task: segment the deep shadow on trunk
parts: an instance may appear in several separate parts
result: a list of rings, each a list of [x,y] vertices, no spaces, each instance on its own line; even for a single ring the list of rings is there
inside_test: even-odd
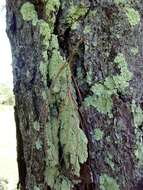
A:
[[[142,64],[143,60],[143,22],[142,17],[143,3],[140,1],[136,1],[129,0],[128,3],[121,0],[110,1],[106,0],[98,1],[86,0],[82,1],[74,0],[72,2],[63,0],[47,0],[25,1],[7,0],[7,31],[11,45],[13,61],[14,91],[16,104],[15,107],[15,116],[17,131],[17,145],[19,176],[19,182],[21,190],[124,190],[135,190],[143,189],[142,180],[142,167],[143,163],[142,158],[143,153],[142,142],[143,102],[143,68]]]

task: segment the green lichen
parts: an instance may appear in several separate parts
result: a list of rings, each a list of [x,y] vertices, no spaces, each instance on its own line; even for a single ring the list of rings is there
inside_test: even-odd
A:
[[[104,133],[101,129],[97,128],[94,130],[95,138],[98,142],[99,141],[103,138]]]
[[[33,128],[37,131],[41,130],[40,129],[40,125],[39,122],[35,121],[33,124]]]
[[[87,73],[86,78],[87,83],[90,85],[92,84],[93,80],[93,72],[91,68],[90,69]]]
[[[105,114],[109,114],[111,117],[111,111],[113,103],[112,102],[112,92],[113,94],[112,90],[108,90],[104,85],[100,84],[95,84],[91,89],[94,94],[92,95],[94,96],[90,96],[85,99],[85,102],[87,106],[91,106],[95,107],[98,111]]]
[[[47,64],[45,64],[45,63],[41,61],[40,64],[39,69],[42,75],[44,80],[48,79],[47,78]]]
[[[53,34],[52,35],[52,36],[50,44],[50,49],[57,49],[55,50],[59,51],[59,46],[58,39],[57,35]]]
[[[132,102],[132,110],[134,122],[135,128],[136,140],[136,144],[135,155],[139,162],[138,161],[139,168],[143,163],[143,144],[142,137],[142,133],[139,128],[143,122],[143,111],[140,106],[136,104],[134,100]]]
[[[134,124],[136,128],[137,127],[140,126],[143,122],[143,111],[139,105],[137,106],[134,100],[132,102],[132,111],[134,120]]]
[[[119,186],[114,178],[111,177],[106,174],[102,174],[100,177],[100,186],[101,190],[120,190],[119,187]]]
[[[46,47],[47,49],[49,46],[49,41],[51,37],[51,32],[52,32],[50,27],[48,23],[47,22],[43,20],[39,20],[38,23],[38,24],[40,28],[40,33],[43,38],[43,43]]]
[[[53,83],[52,88],[52,92],[57,93],[61,93],[61,96],[59,96],[63,99],[65,97],[67,89],[66,87],[67,87],[68,80],[67,78],[70,74],[69,68],[67,63],[65,59],[61,56],[61,54],[59,50],[59,46],[57,36],[53,34],[50,43],[50,48],[52,52],[51,58],[49,60],[49,65],[48,69],[49,73],[49,77],[52,81]],[[63,85],[64,83],[64,87]]]
[[[35,144],[37,150],[38,150],[42,149],[42,145],[43,145],[42,141],[39,139],[38,139]]]
[[[108,114],[111,118],[112,116],[112,108],[113,104],[112,99],[112,95],[117,95],[117,92],[122,92],[122,94],[129,85],[129,82],[132,78],[132,73],[128,70],[128,66],[124,56],[123,54],[119,53],[115,59],[114,62],[115,66],[116,64],[120,70],[120,74],[112,76],[107,77],[104,82],[100,83],[100,82],[93,85],[91,89],[91,90],[93,93],[93,95],[88,97],[85,99],[85,103],[87,106],[91,106],[95,107],[98,111],[104,114]]]
[[[51,13],[57,10],[58,10],[58,9],[60,5],[60,1],[58,0],[45,0],[46,4],[46,14],[47,16],[51,16]]]
[[[131,25],[131,26],[135,26],[135,25],[139,24],[140,20],[140,15],[138,11],[132,8],[127,7],[126,10],[126,14],[128,18],[129,22]]]
[[[38,18],[37,13],[33,4],[29,2],[27,2],[23,4],[20,10],[21,13],[24,20],[27,21],[32,21],[33,25],[37,25],[36,24],[38,20]]]
[[[48,153],[46,159],[46,168],[45,172],[46,180],[48,184],[52,189],[57,190],[70,190],[72,185],[76,181],[72,181],[67,178],[62,176],[62,170],[69,170],[71,173],[71,175],[78,176],[80,176],[80,164],[84,163],[87,159],[88,155],[87,150],[87,139],[83,132],[79,127],[79,117],[77,111],[73,102],[73,100],[68,100],[68,96],[61,108],[59,119],[58,119],[51,117],[50,121],[46,130],[48,149]],[[59,148],[62,148],[63,152],[62,159],[63,157],[65,165],[63,165],[61,169],[60,166]]]
[[[68,175],[63,177],[63,173],[67,170],[71,171],[71,176],[80,176],[80,164],[84,163],[87,159],[88,155],[87,146],[87,139],[84,133],[79,127],[80,124],[78,112],[76,108],[72,98],[69,99],[69,90],[73,92],[72,96],[75,96],[72,84],[71,78],[70,69],[64,57],[60,54],[59,44],[57,36],[53,33],[55,21],[55,17],[60,5],[60,0],[44,0],[46,7],[45,12],[47,16],[47,20],[39,20],[33,4],[29,3],[24,4],[21,8],[21,12],[25,21],[30,21],[39,29],[39,33],[41,40],[41,45],[42,51],[41,56],[42,58],[39,67],[45,87],[41,93],[44,100],[48,100],[47,103],[49,117],[49,121],[45,127],[45,137],[44,142],[37,138],[35,144],[36,149],[40,151],[42,146],[46,147],[46,152],[45,161],[46,165],[45,170],[45,180],[52,190],[70,190],[75,183],[79,183],[79,180],[71,180]],[[80,18],[79,17],[84,15],[85,8],[81,5],[77,11],[73,12],[73,18],[69,15],[69,19],[71,18],[72,22]],[[40,130],[40,126],[39,122],[35,121],[34,124],[34,128],[37,132]],[[47,77],[51,80],[51,85],[49,89],[46,88],[47,84]],[[61,160],[59,152],[63,153],[62,157],[64,161],[62,167],[60,162]],[[78,10],[81,11],[79,16]],[[59,115],[59,118],[56,116]],[[56,108],[54,107],[56,104]]]
[[[128,0],[115,0],[113,1],[117,4],[124,4],[128,3]]]
[[[60,176],[56,181],[54,185],[54,189],[57,190],[71,190],[72,185],[70,180],[67,178],[63,176]]]
[[[34,190],[40,190],[40,188],[36,186],[34,186]]]
[[[135,56],[138,54],[139,50],[138,48],[131,48],[131,53]]]
[[[114,167],[115,165],[113,161],[112,162],[113,158],[113,157],[109,152],[105,158],[106,163],[110,166],[113,171],[114,169]]]
[[[89,17],[93,17],[97,16],[97,10],[90,10],[89,15]]]
[[[60,171],[59,170],[59,164],[60,166],[59,159],[59,146],[58,131],[59,127],[58,125],[58,121],[56,119],[52,118],[50,119],[50,123],[47,124],[46,132],[46,136],[48,149],[48,153],[46,157],[46,164],[45,177],[48,184],[51,188],[53,188],[55,181],[55,180],[59,175]]]
[[[80,164],[82,164],[86,161],[88,157],[87,144],[87,139],[85,135],[81,129],[79,127],[79,116],[76,108],[71,98],[67,97],[67,98],[63,106],[62,111],[60,117],[61,126],[60,133],[60,141],[63,151],[63,156],[66,167],[67,170],[71,170],[75,176],[80,176]]]
[[[118,66],[120,69],[121,74],[116,76],[113,76],[113,78],[115,82],[116,89],[117,89],[122,92],[124,92],[127,86],[128,88],[129,84],[129,81],[132,79],[133,75],[128,69],[128,65],[125,58],[123,54],[119,53],[115,59],[115,61],[114,61]]]
[[[91,31],[91,25],[86,25],[84,29],[84,34],[89,34]]]
[[[57,78],[56,77],[57,75],[60,70],[60,67],[61,69],[63,65],[64,67],[64,61],[62,56],[61,56],[59,51],[55,49],[52,51],[52,55],[50,60],[49,69],[49,75],[51,79]]]
[[[70,7],[69,12],[66,19],[67,23],[71,26],[77,21],[78,21],[80,17],[83,17],[86,13],[88,9],[86,8],[84,4],[79,4],[81,5],[71,6],[71,9]]]

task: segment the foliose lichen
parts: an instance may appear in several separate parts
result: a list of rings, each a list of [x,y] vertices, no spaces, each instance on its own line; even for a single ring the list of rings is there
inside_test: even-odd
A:
[[[43,145],[42,141],[39,139],[37,140],[35,145],[37,150],[41,150]]]
[[[80,176],[80,164],[82,164],[86,161],[88,157],[87,144],[87,139],[85,135],[81,129],[79,127],[79,116],[76,108],[74,104],[72,99],[69,97],[67,97],[63,106],[62,111],[59,118],[61,123],[60,136],[60,142],[63,149],[63,154],[64,160],[66,167],[66,169],[68,169],[72,168],[73,174],[76,176]]]
[[[29,2],[27,2],[23,4],[20,11],[24,20],[27,21],[32,21],[33,25],[37,25],[36,24],[38,20],[38,18],[37,13],[33,4]]]
[[[112,99],[112,95],[117,95],[117,92],[122,92],[122,94],[129,85],[129,82],[132,78],[132,73],[128,70],[128,66],[124,56],[122,53],[119,53],[116,58],[115,57],[114,63],[120,70],[120,74],[115,75],[105,78],[104,82],[100,82],[95,84],[91,87],[91,91],[93,92],[93,95],[88,97],[85,99],[85,103],[87,106],[91,106],[95,107],[98,111],[104,114],[108,114],[111,118],[112,116],[112,108],[113,104]]]
[[[128,0],[115,0],[113,1],[117,4],[124,4],[128,2]]]
[[[114,178],[109,176],[106,174],[102,174],[100,177],[100,186],[101,190],[120,190],[119,187],[119,186]]]
[[[113,161],[113,156],[109,153],[107,153],[107,156],[105,158],[106,163],[110,166],[112,170],[116,169],[114,167],[115,165]]]
[[[139,105],[137,106],[134,100],[132,102],[132,110],[134,121],[134,123],[135,127],[139,127],[143,122],[143,111]]]
[[[126,14],[128,18],[129,22],[131,25],[131,26],[135,26],[135,25],[139,24],[140,20],[140,15],[138,11],[133,8],[127,7],[126,8]]]
[[[40,188],[36,186],[34,186],[34,190],[40,190]]]
[[[45,0],[46,4],[46,14],[47,16],[51,16],[51,13],[59,9],[60,3],[60,1],[58,0]]]
[[[54,185],[54,189],[59,190],[71,190],[72,185],[70,180],[64,176],[61,176],[61,177],[57,179]]]
[[[143,111],[140,106],[139,104],[138,106],[134,100],[132,102],[132,110],[134,122],[135,128],[136,142],[135,155],[139,162],[138,161],[139,168],[143,163],[143,146],[142,133],[139,128],[143,122]]]
[[[95,136],[94,134],[96,141],[100,141],[103,137],[104,133],[101,129],[97,128],[94,130],[94,132]]]
[[[69,12],[66,19],[67,23],[71,26],[77,21],[78,21],[79,18],[84,16],[86,13],[88,9],[86,8],[84,4],[82,4],[78,5],[74,6],[74,5],[70,7]]]
[[[133,48],[131,48],[131,53],[135,56],[139,53],[139,49],[135,47]]]
[[[59,8],[60,4],[60,0],[45,0],[47,20],[39,20],[33,4],[28,2],[24,4],[21,8],[21,13],[25,21],[30,21],[39,29],[39,33],[41,38],[42,46],[42,59],[40,63],[40,70],[45,86],[42,96],[44,100],[48,99],[47,100],[49,116],[49,121],[45,127],[45,140],[43,145],[39,138],[35,143],[36,149],[40,151],[43,146],[47,147],[47,151],[45,159],[46,164],[45,175],[45,180],[52,190],[70,190],[75,183],[79,183],[79,180],[71,180],[68,175],[63,177],[63,170],[69,170],[72,176],[80,176],[80,164],[84,163],[87,159],[88,155],[87,146],[87,139],[84,133],[80,128],[80,122],[79,115],[73,100],[70,96],[68,92],[71,91],[74,97],[74,91],[72,85],[70,69],[64,57],[61,55],[57,36],[53,33],[55,21],[55,16]],[[75,21],[80,17],[84,15],[85,9],[82,5],[79,7],[80,13],[79,15],[78,10],[71,12],[75,14],[73,14],[73,18],[69,17]],[[61,167],[59,152],[59,149],[63,154],[64,165]],[[38,122],[34,122],[34,129],[38,132],[40,128],[40,124]],[[47,89],[47,75],[51,82],[51,86]],[[57,117],[57,110],[60,110]],[[27,10],[30,11],[27,16]],[[58,107],[53,109],[54,105]],[[48,53],[49,50],[50,56]]]

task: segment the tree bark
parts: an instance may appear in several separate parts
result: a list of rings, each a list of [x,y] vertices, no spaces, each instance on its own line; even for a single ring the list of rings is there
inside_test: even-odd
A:
[[[17,133],[17,151],[19,175],[19,186],[21,190],[124,190],[135,190],[143,189],[142,179],[143,153],[142,142],[143,102],[143,69],[142,65],[143,57],[143,15],[142,17],[143,4],[141,0],[124,2],[124,0],[85,0],[81,1],[77,0],[70,1],[60,0],[31,0],[27,1],[21,0],[7,0],[7,33],[10,40],[13,60],[14,91],[15,97],[15,117]]]

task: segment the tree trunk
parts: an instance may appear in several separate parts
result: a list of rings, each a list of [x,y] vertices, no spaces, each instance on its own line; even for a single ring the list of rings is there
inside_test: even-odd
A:
[[[143,100],[143,68],[142,64],[143,58],[143,15],[142,17],[143,3],[139,0],[136,1],[128,0],[128,3],[123,0],[85,0],[81,1],[77,0],[31,0],[27,1],[21,0],[7,0],[7,31],[11,45],[13,61],[14,90],[15,98],[15,115],[17,134],[17,147],[19,175],[19,185],[21,190],[116,190],[128,190],[143,189],[142,180],[143,151],[142,144]]]

